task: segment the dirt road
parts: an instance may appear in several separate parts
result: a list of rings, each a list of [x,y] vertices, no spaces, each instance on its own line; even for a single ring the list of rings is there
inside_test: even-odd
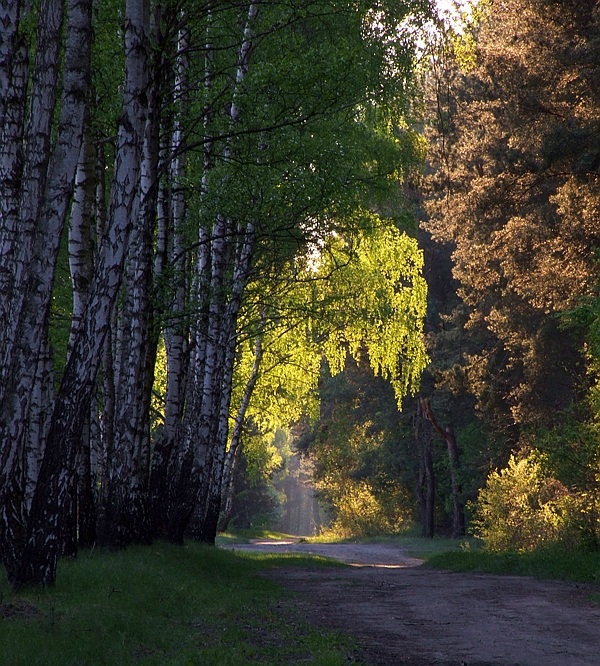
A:
[[[439,572],[419,566],[422,562],[409,557],[398,547],[375,544],[310,544],[287,542],[257,542],[240,548],[280,552],[299,552],[326,555],[354,565],[349,567],[299,569],[295,567],[274,570],[271,575],[286,588],[296,593],[292,603],[314,624],[343,631],[355,637],[359,645],[358,660],[369,665],[440,666],[600,666],[600,605],[590,602],[589,593],[600,591],[598,587],[556,582],[539,581],[531,578]]]

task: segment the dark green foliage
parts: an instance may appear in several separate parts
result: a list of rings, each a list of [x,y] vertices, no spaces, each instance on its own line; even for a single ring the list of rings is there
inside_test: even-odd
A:
[[[433,169],[426,179],[426,227],[439,245],[429,248],[430,287],[433,298],[429,324],[430,378],[424,386],[441,423],[453,424],[461,452],[461,481],[466,499],[474,500],[490,471],[506,467],[511,449],[540,450],[545,484],[561,491],[555,502],[564,504],[560,517],[547,505],[556,533],[570,532],[569,542],[593,547],[598,525],[594,500],[598,462],[597,411],[596,296],[599,275],[597,262],[599,194],[598,186],[599,30],[597,2],[511,0],[501,3],[484,3],[471,35],[437,53],[429,79],[431,97],[430,158]],[[451,252],[453,279],[443,281],[445,252]],[[444,459],[437,461],[437,479],[444,484]],[[578,507],[567,520],[568,507]],[[503,498],[507,509],[514,497]],[[472,50],[465,59],[465,46]]]
[[[437,239],[454,242],[454,275],[460,282],[459,295],[467,306],[468,337],[480,346],[475,352],[465,349],[463,362],[467,389],[476,396],[478,409],[495,428],[556,423],[571,401],[580,399],[584,370],[580,349],[582,340],[562,329],[554,315],[572,308],[578,298],[594,291],[598,275],[594,249],[598,242],[597,225],[592,221],[598,206],[596,173],[582,168],[582,154],[595,150],[598,125],[597,65],[598,31],[596,3],[556,3],[515,0],[486,10],[477,34],[476,65],[465,74],[452,65],[445,72],[452,98],[437,99],[453,118],[452,131],[436,135],[431,156],[440,165],[433,182],[430,227]],[[584,160],[594,162],[590,153]]]
[[[232,509],[231,526],[236,529],[260,528],[275,525],[280,520],[283,509],[282,504],[283,498],[276,490],[270,475],[265,474],[253,475],[249,473],[246,452],[242,450],[234,471],[234,482],[235,492]]]

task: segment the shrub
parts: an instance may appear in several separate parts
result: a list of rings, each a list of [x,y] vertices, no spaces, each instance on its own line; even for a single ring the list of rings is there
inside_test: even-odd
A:
[[[572,493],[560,482],[546,472],[538,455],[534,453],[524,457],[511,457],[505,470],[491,472],[484,487],[480,491],[474,509],[472,533],[484,542],[486,549],[493,552],[510,551],[523,552],[558,545],[573,550],[580,548],[591,521],[595,523],[587,495]]]

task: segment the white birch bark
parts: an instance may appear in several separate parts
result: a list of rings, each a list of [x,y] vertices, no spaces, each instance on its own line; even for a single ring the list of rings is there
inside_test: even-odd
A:
[[[69,249],[69,264],[73,294],[72,311],[72,320],[69,343],[69,350],[73,346],[86,306],[93,274],[94,258],[95,232],[94,222],[95,218],[96,186],[96,152],[88,129],[83,136],[80,152],[80,156],[75,181],[75,187],[69,225],[68,243]]]
[[[95,448],[93,455],[96,461],[97,494],[96,498],[97,504],[101,504],[107,483],[107,465],[109,457],[109,452],[112,452],[114,436],[115,392],[114,361],[114,346],[112,333],[116,327],[115,314],[113,310],[110,327],[108,329],[102,354],[101,369],[102,379],[98,388],[101,398],[98,405],[99,409],[99,440],[90,442]],[[108,231],[108,215],[106,189],[111,184],[106,182],[106,152],[104,142],[96,146],[96,181],[95,204],[96,239],[104,238]],[[94,266],[98,259],[98,251],[94,257]]]
[[[97,155],[93,142],[89,126],[86,119],[75,181],[75,186],[68,231],[69,264],[73,295],[72,318],[68,350],[72,349],[81,323],[87,302],[94,269],[94,248],[96,240],[96,191]],[[94,393],[89,413],[86,419],[77,453],[76,471],[71,502],[70,530],[71,536],[66,548],[75,554],[79,546],[90,547],[95,543],[96,510],[93,478],[96,465],[92,463],[92,448],[98,449],[98,438],[93,439],[96,432],[91,426],[97,423],[97,394]]]
[[[171,283],[174,287],[163,331],[167,360],[167,386],[165,400],[164,421],[160,437],[154,446],[151,471],[150,492],[152,531],[159,537],[166,537],[166,507],[169,469],[183,414],[184,396],[189,358],[189,332],[185,320],[187,297],[187,255],[185,249],[186,204],[183,186],[187,171],[186,158],[183,143],[182,122],[181,115],[187,108],[189,31],[185,25],[178,34],[176,65],[173,86],[173,98],[179,108],[174,120],[169,146],[163,152],[163,162],[169,159],[168,188],[163,186],[161,190],[163,194],[159,201],[159,212],[157,248],[157,259],[168,255],[168,263],[172,270]],[[161,282],[165,262],[157,261],[155,265],[155,279]]]
[[[33,247],[23,255],[23,277],[16,282],[22,290],[21,298],[15,300],[12,321],[19,322],[17,347],[14,352],[13,363],[19,370],[19,380],[12,385],[20,397],[18,410],[13,411],[10,419],[16,429],[16,441],[20,440],[20,431],[27,419],[29,396],[35,381],[36,365],[50,304],[55,268],[62,231],[71,201],[81,142],[90,70],[91,0],[71,0],[69,7],[61,105],[56,145],[46,160],[47,174],[38,163],[49,149],[49,135],[40,140],[39,152],[34,158],[36,163],[31,165],[30,187],[25,187],[21,202],[21,209],[26,216],[24,226],[32,231]],[[42,115],[49,114],[52,108],[49,104]],[[44,124],[43,131],[50,132],[50,124]],[[36,115],[34,103],[32,118]]]
[[[19,26],[28,10],[23,2],[16,0],[1,0],[0,5],[0,88],[0,322],[7,325],[10,314],[15,262],[18,251],[19,201],[22,178],[22,145],[27,104],[27,85],[29,69],[28,45],[23,37],[19,35]],[[0,386],[5,385],[13,339],[7,337],[0,349]],[[0,398],[4,389],[0,388]]]
[[[216,421],[215,428],[208,439],[199,441],[199,448],[206,447],[203,457],[205,467],[204,484],[198,499],[198,513],[202,518],[202,523],[198,528],[198,535],[203,542],[214,543],[220,510],[223,484],[223,471],[229,432],[229,419],[237,338],[237,322],[248,277],[254,246],[254,225],[249,223],[245,231],[238,229],[238,243],[234,257],[234,269],[232,278],[231,291],[223,316],[223,321],[219,343],[221,372],[218,394],[213,400],[216,407]]]
[[[151,83],[147,89],[149,105],[144,141],[140,178],[140,208],[133,227],[123,283],[123,304],[118,313],[120,336],[120,377],[116,387],[116,406],[113,453],[109,462],[110,467],[108,495],[103,510],[104,517],[99,535],[99,543],[114,548],[121,548],[133,542],[146,543],[150,538],[147,491],[150,462],[150,404],[158,339],[153,330],[153,316],[151,300],[153,281],[153,241],[157,207],[157,189],[155,185],[158,173],[159,147],[158,127],[160,74],[155,70],[149,78]]]
[[[183,141],[182,114],[186,112],[188,104],[187,96],[189,60],[189,32],[186,26],[179,31],[175,79],[173,93],[181,108],[174,121],[170,151],[172,157],[169,167],[169,175],[171,191],[170,204],[170,218],[172,225],[172,236],[170,262],[174,269],[174,280],[175,288],[169,318],[164,331],[165,342],[167,351],[168,375],[164,430],[167,438],[172,439],[175,435],[182,413],[183,388],[186,372],[184,365],[187,354],[188,336],[184,322],[185,318],[187,283],[186,277],[187,269],[185,246],[186,203],[183,187],[187,172],[187,164]]]
[[[21,0],[0,0],[0,23],[2,30],[0,33],[0,127],[4,126],[6,107],[6,103],[10,93],[13,64],[18,49],[17,45],[18,39],[18,30],[21,17],[21,13],[23,9]]]
[[[51,147],[51,131],[59,71],[63,13],[62,3],[51,0],[41,2],[34,81],[25,144],[26,156],[24,162],[22,187],[20,193],[19,228],[22,233],[13,267],[8,297],[8,318],[5,331],[8,343],[3,350],[1,374],[6,380],[0,420],[0,440],[2,464],[0,479],[0,494],[5,486],[4,479],[12,474],[12,459],[23,450],[32,397],[35,391],[35,383],[48,375],[37,370],[48,312],[60,237],[70,203],[82,131],[90,67],[91,0],[71,0],[68,4],[68,18],[62,81],[62,94],[56,142],[53,151]],[[1,239],[2,247],[11,241],[10,233]],[[43,386],[37,395],[47,395]]]
[[[195,322],[197,327],[192,334],[196,342],[196,355],[190,368],[191,390],[188,395],[180,451],[179,478],[176,484],[178,497],[174,497],[170,520],[172,532],[169,538],[180,542],[195,509],[204,521],[214,485],[212,481],[218,476],[219,485],[222,463],[222,455],[219,437],[223,437],[222,412],[224,403],[229,404],[230,393],[228,364],[233,364],[233,356],[229,343],[229,332],[235,331],[235,322],[239,309],[235,308],[237,283],[228,276],[231,264],[243,255],[235,256],[236,224],[224,215],[217,214],[210,240],[210,269],[199,266],[198,285],[201,291],[198,295],[198,303],[208,301],[206,326],[202,321]],[[252,26],[258,11],[257,4],[251,3],[248,9],[237,63],[235,81],[229,112],[231,128],[235,128],[239,121],[238,101],[241,87],[248,70],[253,35]],[[224,160],[229,161],[233,156],[232,139],[227,139],[224,150]],[[200,538],[204,539],[204,524],[199,527]],[[240,246],[250,248],[245,236]],[[242,267],[238,264],[233,272],[235,277]],[[206,284],[202,282],[202,275],[210,276]],[[205,169],[205,178],[209,175]]]
[[[123,107],[119,125],[108,230],[102,244],[102,251],[96,268],[84,317],[67,364],[52,417],[46,450],[32,505],[25,548],[14,586],[51,584],[55,578],[57,561],[62,549],[64,514],[71,481],[76,449],[95,386],[95,382],[101,359],[103,344],[109,328],[111,315],[122,279],[123,265],[133,222],[138,213],[138,196],[142,145],[147,113],[147,96],[148,60],[147,47],[148,23],[147,6],[145,0],[126,0],[125,42],[126,66]]]
[[[52,353],[48,339],[48,331],[44,328],[43,335],[43,340],[38,358],[37,373],[32,392],[26,431],[27,436],[25,446],[25,506],[26,512],[30,511],[31,503],[45,448],[46,434],[48,430],[49,420],[54,400],[54,373]]]
[[[3,222],[0,239],[0,255],[9,259],[10,270],[3,274],[4,280],[2,286],[3,316],[7,343],[3,348],[3,356],[0,360],[0,391],[15,392],[15,388],[9,383],[15,362],[15,346],[20,337],[23,306],[28,291],[27,284],[30,277],[36,228],[42,205],[51,150],[51,129],[58,88],[60,62],[59,58],[63,17],[63,3],[58,0],[44,0],[40,3],[33,82],[29,103],[29,113],[24,143],[16,146],[8,146],[14,166],[18,166],[18,152],[23,150],[23,162],[22,171],[10,173],[18,184],[18,208],[11,211],[13,215]],[[14,102],[27,105],[24,96]],[[18,86],[26,82],[14,80]],[[14,187],[12,193],[17,191]]]
[[[13,407],[13,403],[7,404],[12,389],[9,382],[16,339],[16,322],[11,320],[14,294],[15,277],[19,248],[20,207],[19,203],[22,180],[22,145],[27,105],[27,84],[29,72],[28,45],[23,38],[15,41],[18,17],[14,13],[21,5],[4,0],[2,4],[2,17],[7,27],[6,35],[2,39],[3,97],[2,104],[3,121],[0,127],[0,324],[3,328],[0,346],[0,561],[5,565],[10,579],[17,566],[19,551],[22,544],[25,516],[23,471],[18,465],[22,453],[12,435],[12,428],[7,419]]]
[[[230,519],[234,496],[234,471],[236,462],[238,458],[246,415],[254,391],[259,378],[264,353],[262,336],[259,332],[255,339],[253,364],[237,411],[234,419],[229,446],[225,455],[223,467],[221,486],[221,505],[223,513],[223,524],[225,528]]]

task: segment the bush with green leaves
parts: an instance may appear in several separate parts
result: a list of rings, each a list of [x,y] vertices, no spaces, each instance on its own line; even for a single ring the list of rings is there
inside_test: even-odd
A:
[[[477,502],[473,507],[474,513],[471,529],[474,535],[483,540],[486,549],[493,552],[512,551],[522,552],[535,550],[539,548],[559,546],[573,551],[589,544],[590,527],[595,532],[597,510],[594,499],[589,494],[572,492],[546,470],[542,456],[535,451],[527,455],[511,456],[506,468],[491,472],[484,487],[480,490]]]

